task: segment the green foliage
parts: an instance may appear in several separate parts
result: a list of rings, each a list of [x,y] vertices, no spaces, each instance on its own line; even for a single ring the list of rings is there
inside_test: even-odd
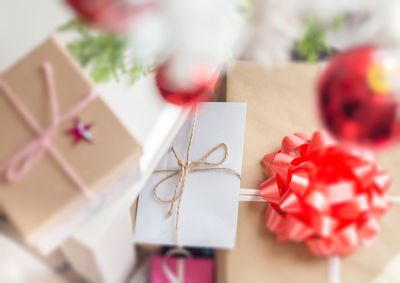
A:
[[[331,49],[327,43],[325,33],[325,29],[320,25],[310,20],[307,24],[305,30],[301,39],[298,43],[296,47],[296,51],[300,56],[305,58],[309,62],[313,62],[317,61],[320,54],[323,53],[330,53]]]
[[[154,70],[152,66],[150,66],[142,64],[136,64],[126,72],[130,73],[129,74],[131,82],[135,82],[137,81],[144,76],[145,76],[153,72],[154,72]]]
[[[79,34],[79,38],[67,44],[67,48],[71,54],[75,57],[84,68],[89,68],[92,79],[97,83],[109,81],[113,78],[118,81],[119,79],[118,74],[128,74],[132,84],[149,73],[150,67],[142,64],[128,64],[133,66],[128,68],[126,62],[126,52],[128,48],[128,39],[120,35],[96,32],[80,20],[74,19],[59,28],[60,31],[75,31]]]
[[[83,22],[78,19],[72,19],[63,25],[59,27],[59,31],[67,31],[74,30],[78,32],[83,36],[89,34],[90,32],[90,28]]]
[[[339,14],[332,22],[332,23],[324,26],[312,20],[309,20],[305,28],[303,35],[301,39],[298,43],[296,47],[296,51],[299,56],[305,58],[309,62],[314,62],[318,60],[319,56],[323,54],[328,55],[332,52],[330,47],[327,42],[325,33],[327,29],[339,30],[343,27],[345,19],[345,14]]]
[[[241,13],[245,20],[249,20],[252,17],[253,13],[253,1],[251,0],[236,0],[238,7],[242,13]]]
[[[339,30],[343,28],[345,20],[346,15],[343,13],[341,14],[334,19],[333,23],[333,27],[335,30]]]

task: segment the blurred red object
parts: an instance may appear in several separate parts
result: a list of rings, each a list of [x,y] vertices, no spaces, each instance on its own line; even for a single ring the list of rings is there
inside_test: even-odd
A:
[[[361,245],[372,242],[378,234],[379,228],[378,220],[390,208],[390,202],[386,194],[392,180],[388,173],[377,166],[373,152],[369,150],[356,147],[344,147],[336,142],[328,133],[323,131],[314,133],[312,137],[306,134],[298,133],[287,136],[283,139],[280,150],[264,156],[264,163],[270,178],[260,185],[260,195],[270,203],[265,215],[265,225],[276,234],[277,242],[285,242],[289,241],[300,242],[304,241],[311,252],[317,256],[348,255]]]
[[[220,75],[218,71],[205,64],[198,64],[192,68],[190,76],[191,79],[190,86],[186,87],[177,86],[179,85],[168,77],[168,64],[163,64],[158,69],[156,73],[156,84],[162,96],[167,102],[180,106],[192,106],[205,101],[209,101],[213,99],[214,91],[220,80]]]
[[[155,8],[155,1],[150,1],[139,4],[132,4],[132,1],[126,0],[65,0],[83,20],[97,27],[114,32],[119,32],[127,30],[130,26],[134,18],[139,15]]]
[[[335,135],[343,140],[360,143],[376,147],[398,140],[400,135],[400,125],[398,112],[399,88],[399,60],[387,50],[372,46],[361,46],[338,54],[330,60],[319,81],[318,90],[318,103],[322,119],[328,129]]]

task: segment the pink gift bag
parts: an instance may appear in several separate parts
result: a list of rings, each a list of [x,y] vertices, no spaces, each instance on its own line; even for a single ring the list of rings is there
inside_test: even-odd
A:
[[[165,256],[153,256],[151,267],[151,283],[213,283],[213,270],[214,268],[212,259],[204,258],[176,258]]]

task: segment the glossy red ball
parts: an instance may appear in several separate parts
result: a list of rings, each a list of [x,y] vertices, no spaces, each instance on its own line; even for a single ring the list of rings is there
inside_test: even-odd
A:
[[[128,0],[65,0],[69,5],[78,15],[83,20],[99,28],[114,32],[119,32],[127,30],[131,25],[134,18],[147,11],[154,9],[155,5],[154,1],[149,1],[142,4],[133,5]]]
[[[215,87],[218,85],[220,77],[219,72],[204,64],[199,64],[192,67],[190,78],[190,87],[186,87],[178,86],[178,84],[170,79],[168,75],[168,64],[164,64],[159,67],[156,73],[156,84],[161,95],[167,102],[180,106],[192,106],[198,103],[213,100]]]
[[[372,46],[361,46],[338,54],[329,61],[319,80],[318,87],[318,104],[322,120],[330,132],[344,140],[376,147],[388,144],[399,139],[400,133],[400,122],[398,110],[399,90],[398,86],[399,72],[399,62],[395,56],[388,51]]]

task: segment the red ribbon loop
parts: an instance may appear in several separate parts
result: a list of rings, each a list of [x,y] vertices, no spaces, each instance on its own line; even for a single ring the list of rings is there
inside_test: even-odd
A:
[[[389,187],[391,179],[389,174],[377,167],[373,153],[363,150],[340,146],[327,132],[320,131],[311,136],[300,133],[293,134],[284,138],[280,150],[264,156],[264,163],[271,176],[260,187],[261,196],[270,203],[265,213],[265,225],[276,234],[277,242],[294,241],[305,241],[309,249],[313,254],[321,256],[342,255],[348,254],[355,250],[359,245],[371,242],[377,235],[379,228],[377,219],[389,209],[390,203],[385,193]]]

